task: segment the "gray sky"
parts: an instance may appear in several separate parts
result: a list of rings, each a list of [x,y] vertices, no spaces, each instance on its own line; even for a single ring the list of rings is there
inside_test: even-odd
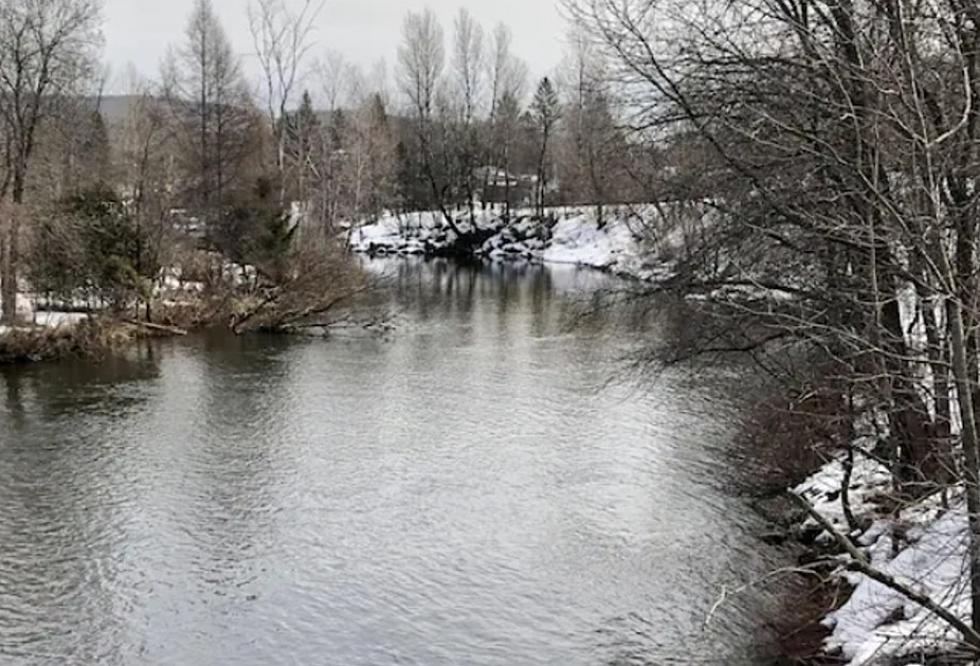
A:
[[[488,33],[500,21],[507,23],[514,33],[514,53],[527,61],[533,77],[538,77],[551,71],[560,61],[565,39],[566,25],[554,0],[328,0],[317,22],[315,55],[330,49],[339,51],[366,71],[381,57],[387,61],[389,73],[393,73],[403,17],[407,11],[430,7],[439,15],[449,40],[451,34],[453,18],[460,7],[465,5]],[[181,39],[194,0],[105,0],[105,58],[111,69],[110,92],[125,92],[124,77],[131,63],[144,76],[156,79],[160,61],[169,45]],[[252,49],[246,13],[247,0],[213,0],[215,8],[235,48],[244,56]],[[254,76],[254,62],[245,57],[245,67]],[[300,0],[286,0],[295,4]]]

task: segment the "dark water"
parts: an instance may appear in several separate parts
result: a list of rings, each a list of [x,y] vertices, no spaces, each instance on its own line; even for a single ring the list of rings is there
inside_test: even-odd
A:
[[[53,664],[752,664],[762,659],[752,651],[760,613],[771,601],[764,592],[749,593],[722,607],[706,630],[703,619],[724,586],[740,583],[773,567],[773,554],[755,538],[761,527],[742,501],[719,490],[728,428],[715,414],[725,405],[690,378],[667,374],[647,389],[609,380],[622,370],[622,354],[656,328],[628,334],[597,322],[571,333],[565,324],[569,304],[602,282],[593,274],[530,268],[465,268],[396,264],[395,298],[402,310],[399,330],[387,339],[194,338],[137,349],[99,364],[65,363],[0,372],[0,664]]]

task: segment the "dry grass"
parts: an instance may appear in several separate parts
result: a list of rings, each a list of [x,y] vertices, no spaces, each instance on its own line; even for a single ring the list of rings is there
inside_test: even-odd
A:
[[[77,325],[52,328],[17,328],[0,335],[0,364],[26,363],[65,358],[85,358],[98,357],[119,346],[128,342],[138,336],[135,328],[124,323],[109,319],[90,319]]]

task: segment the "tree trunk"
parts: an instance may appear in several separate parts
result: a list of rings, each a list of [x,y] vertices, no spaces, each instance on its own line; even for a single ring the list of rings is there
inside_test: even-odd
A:
[[[958,400],[962,418],[962,442],[965,464],[963,475],[966,496],[970,535],[969,546],[969,565],[972,627],[980,633],[980,484],[980,449],[972,393],[975,382],[969,371],[970,364],[967,357],[967,343],[961,304],[953,299],[947,299],[947,313],[951,336],[951,353]]]
[[[0,301],[2,301],[2,313],[0,313],[0,323],[13,324],[16,318],[16,283],[10,255],[10,229],[13,223],[9,218],[0,222]]]
[[[9,324],[15,323],[17,318],[18,269],[19,259],[19,238],[20,230],[19,205],[6,205],[3,211],[6,223],[3,227],[2,252],[0,259],[0,298],[2,298],[2,312],[0,312],[0,321]],[[22,192],[18,195],[16,188],[14,196],[22,196]]]

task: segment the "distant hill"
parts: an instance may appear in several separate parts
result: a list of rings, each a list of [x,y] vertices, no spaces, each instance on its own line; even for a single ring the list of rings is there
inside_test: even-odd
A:
[[[140,98],[135,95],[106,95],[100,98],[94,97],[89,98],[94,109],[98,105],[107,126],[112,127],[122,124],[127,118],[130,112]],[[396,131],[399,135],[404,133],[410,120],[393,113],[389,115],[389,119]],[[330,119],[330,111],[316,110],[315,112],[321,123],[327,124]],[[352,113],[348,109],[345,113]]]
[[[93,105],[98,104],[103,117],[107,125],[113,125],[124,122],[139,98],[134,95],[106,95],[99,100],[93,97],[92,101]]]
[[[111,127],[122,123],[126,120],[131,110],[136,104],[139,97],[135,95],[106,95],[101,97],[91,96],[85,97],[81,100],[84,105],[90,105],[90,110],[95,111],[97,107],[100,111],[106,124]]]

